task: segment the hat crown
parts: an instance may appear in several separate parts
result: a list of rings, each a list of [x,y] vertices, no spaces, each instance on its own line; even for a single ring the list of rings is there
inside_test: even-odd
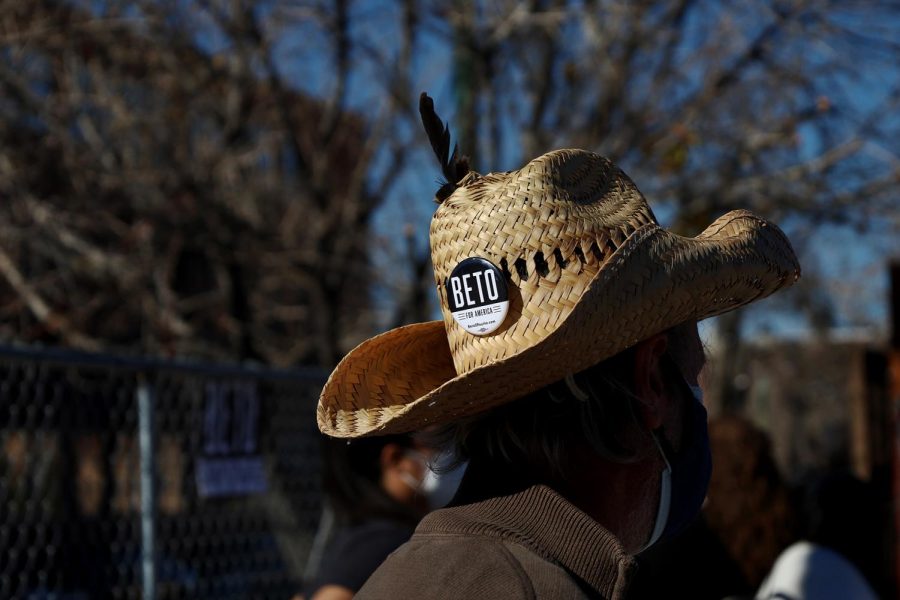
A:
[[[557,329],[571,312],[596,274],[628,237],[643,226],[657,222],[648,204],[633,182],[608,159],[588,151],[565,149],[547,153],[515,171],[482,175],[471,173],[460,181],[456,190],[438,207],[432,219],[430,231],[432,259],[445,327],[456,372],[461,375],[485,364],[512,356],[535,344]],[[485,258],[501,270],[509,287],[510,311],[499,329],[482,337],[465,331],[453,318],[448,304],[447,277],[460,262],[471,257]]]

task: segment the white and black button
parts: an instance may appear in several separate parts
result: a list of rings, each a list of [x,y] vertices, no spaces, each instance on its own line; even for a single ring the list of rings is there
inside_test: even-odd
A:
[[[455,321],[468,332],[477,335],[486,335],[500,328],[508,313],[509,305],[508,290],[505,279],[501,271],[489,261],[480,257],[470,257],[460,262],[453,270],[445,283],[449,308]]]

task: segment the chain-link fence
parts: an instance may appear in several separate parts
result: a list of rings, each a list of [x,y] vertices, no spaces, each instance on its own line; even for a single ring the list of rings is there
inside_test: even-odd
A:
[[[318,440],[313,412],[324,374],[317,371],[287,371],[125,359],[68,352],[0,348],[0,598],[289,598],[300,590],[302,574],[320,513]]]

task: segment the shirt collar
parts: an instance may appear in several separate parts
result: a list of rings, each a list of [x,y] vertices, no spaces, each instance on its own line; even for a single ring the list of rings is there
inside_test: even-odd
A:
[[[606,598],[618,598],[623,596],[636,564],[633,557],[625,553],[618,539],[607,530],[551,488],[544,485],[532,485],[516,492],[436,511],[425,517],[417,529],[417,533],[453,533],[492,536],[522,544],[541,556],[559,564]]]

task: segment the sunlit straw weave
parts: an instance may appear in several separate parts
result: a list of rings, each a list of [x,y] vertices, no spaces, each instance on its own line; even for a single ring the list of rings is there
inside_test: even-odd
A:
[[[349,353],[333,372],[320,397],[317,416],[320,429],[330,436],[349,437],[410,431],[474,414],[510,401],[607,358],[652,335],[689,320],[699,320],[737,308],[793,283],[801,273],[795,254],[781,229],[746,211],[733,211],[718,219],[696,238],[681,237],[660,228],[646,201],[631,180],[607,159],[581,150],[559,150],[543,155],[516,172],[484,174],[470,173],[437,209],[431,222],[431,253],[444,320],[398,328],[366,341]],[[484,257],[503,270],[510,292],[509,316],[499,330],[483,337],[470,334],[459,326],[449,312],[444,282],[456,264],[469,257]]]

